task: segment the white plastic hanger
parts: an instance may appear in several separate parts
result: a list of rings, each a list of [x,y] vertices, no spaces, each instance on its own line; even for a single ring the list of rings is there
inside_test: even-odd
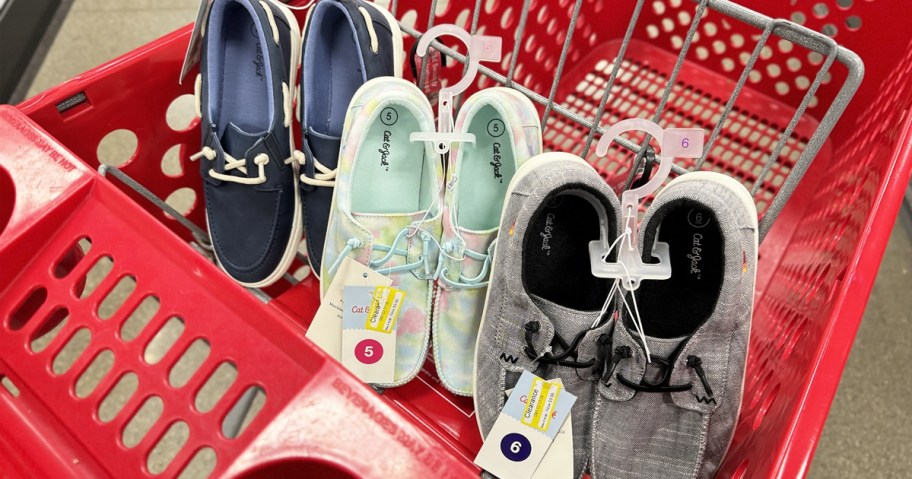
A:
[[[597,277],[619,279],[622,286],[630,292],[638,288],[641,280],[663,280],[671,277],[671,268],[668,244],[656,241],[652,249],[652,256],[658,259],[658,263],[643,263],[638,245],[639,238],[637,217],[640,201],[657,190],[668,177],[672,167],[674,157],[687,158],[696,158],[702,154],[704,133],[702,129],[671,129],[665,130],[653,122],[643,119],[626,119],[612,126],[601,138],[596,149],[597,156],[605,156],[612,141],[622,133],[632,131],[644,131],[657,140],[662,154],[656,157],[660,164],[658,170],[647,183],[639,187],[623,192],[621,198],[621,209],[624,230],[620,233],[623,237],[618,245],[611,244],[604,238],[590,242],[589,249],[592,274]],[[616,246],[618,250],[616,263],[609,263],[604,260]]]
[[[471,35],[465,30],[453,24],[441,24],[430,29],[420,37],[417,46],[417,53],[422,59],[426,55],[431,42],[442,35],[451,35],[460,39],[468,48],[467,60],[468,68],[464,77],[456,84],[442,88],[439,93],[438,108],[438,127],[437,132],[416,132],[411,134],[410,141],[415,142],[433,142],[436,152],[443,154],[448,152],[452,143],[461,142],[475,143],[475,138],[473,134],[454,132],[453,98],[470,87],[477,73],[479,62],[483,61],[492,62],[499,62],[501,58],[501,48],[502,42],[500,37],[476,35]]]

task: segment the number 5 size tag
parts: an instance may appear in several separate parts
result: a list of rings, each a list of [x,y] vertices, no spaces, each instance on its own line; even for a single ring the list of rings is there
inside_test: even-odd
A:
[[[577,397],[566,391],[560,381],[546,381],[528,371],[524,371],[506,402],[499,416],[484,442],[481,449],[475,459],[475,464],[498,477],[518,479],[527,479],[532,478],[569,415]]]
[[[389,383],[394,382],[396,341],[396,321],[402,308],[405,292],[386,286],[345,286],[343,294],[343,309],[341,360],[342,364],[362,380],[368,383]]]
[[[380,274],[350,258],[346,257],[343,261],[321,301],[321,304],[311,324],[306,333],[306,337],[322,348],[327,353],[336,360],[340,362],[341,354],[342,330],[344,311],[344,290],[346,285],[360,285],[373,287],[380,286],[388,286],[392,283],[389,278]]]

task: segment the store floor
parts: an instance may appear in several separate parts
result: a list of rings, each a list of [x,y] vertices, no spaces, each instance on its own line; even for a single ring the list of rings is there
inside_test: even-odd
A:
[[[912,240],[898,224],[893,234],[851,356],[834,403],[810,472],[811,478],[860,477],[909,477],[912,465],[912,381],[905,377],[905,366],[912,363],[912,292],[910,278],[912,267]],[[88,69],[194,20],[199,0],[75,0],[69,13],[30,89],[30,95],[60,83]]]

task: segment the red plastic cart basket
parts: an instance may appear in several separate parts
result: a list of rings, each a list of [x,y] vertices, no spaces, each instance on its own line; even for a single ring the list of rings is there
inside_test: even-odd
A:
[[[0,377],[0,477],[176,476],[208,463],[212,476],[239,477],[467,477],[479,474],[470,462],[480,443],[470,400],[449,395],[437,384],[431,363],[411,384],[376,395],[302,337],[319,302],[314,278],[280,283],[257,298],[231,282],[187,242],[198,242],[193,233],[119,178],[105,178],[93,171],[104,159],[162,199],[179,191],[197,198],[185,217],[203,226],[198,173],[187,157],[198,148],[197,122],[176,124],[169,115],[191,100],[192,82],[180,87],[176,79],[191,31],[186,27],[14,107],[0,107]],[[799,477],[806,473],[859,323],[912,167],[912,32],[893,28],[906,5],[900,0],[830,0],[799,8],[784,2],[743,1],[744,6],[824,32],[858,54],[867,64],[866,80],[826,143],[815,144],[817,132],[850,75],[836,63],[824,76],[804,115],[799,115],[777,162],[764,166],[828,58],[777,36],[763,37],[761,24],[732,20],[730,3],[720,0],[590,1],[556,0],[449,2],[426,2],[398,0],[395,12],[408,30],[425,30],[431,23],[456,23],[483,33],[504,35],[506,59],[476,83],[480,88],[501,80],[542,101],[547,149],[582,151],[611,184],[621,186],[631,170],[630,155],[617,149],[606,160],[593,157],[587,141],[606,123],[629,116],[650,116],[660,108],[663,126],[722,126],[703,167],[730,173],[755,189],[755,198],[771,226],[762,245],[744,403],[731,450],[719,473],[725,477]],[[98,152],[107,134],[135,135],[137,150],[112,162]],[[814,147],[820,151],[780,213],[776,198],[796,180],[802,152]],[[193,347],[209,352],[188,378],[173,374]],[[249,408],[250,392],[256,392],[258,413],[238,432],[235,414]],[[745,86],[727,119],[719,118],[746,65]],[[110,293],[124,283],[133,290],[122,305],[104,306]],[[107,371],[96,384],[85,385],[85,372],[100,363]],[[87,271],[99,264],[109,272],[99,284],[86,282]],[[220,400],[200,405],[200,390],[220,387]],[[442,73],[451,82],[462,72],[453,62]],[[170,343],[164,354],[149,354],[150,344]],[[124,441],[130,428],[145,429],[141,439]],[[149,409],[158,413],[145,425],[134,419]],[[623,52],[623,61],[612,84],[613,60]],[[638,13],[638,22],[625,43],[628,21]],[[661,99],[670,76],[675,76],[666,102]],[[690,50],[682,65],[675,61],[682,47]],[[225,368],[235,371],[222,381],[214,380]]]

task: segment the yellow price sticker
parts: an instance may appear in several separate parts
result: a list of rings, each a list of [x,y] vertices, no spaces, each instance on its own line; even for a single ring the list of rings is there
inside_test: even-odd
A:
[[[556,383],[545,381],[540,378],[535,378],[527,396],[521,420],[522,424],[529,426],[544,432],[548,430],[552,418],[557,404],[557,399],[561,390],[561,385]]]
[[[375,289],[373,296],[367,315],[365,325],[365,329],[389,334],[393,331],[397,319],[405,296],[405,292],[386,286],[380,286]]]

